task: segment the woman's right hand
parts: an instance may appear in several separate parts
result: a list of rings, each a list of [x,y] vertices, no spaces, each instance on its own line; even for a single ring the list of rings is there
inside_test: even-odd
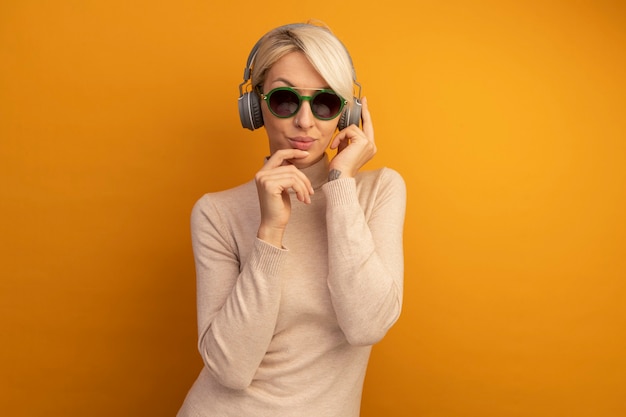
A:
[[[258,232],[257,237],[277,247],[282,247],[282,238],[290,216],[291,206],[289,192],[291,188],[295,193],[298,200],[307,204],[311,202],[310,196],[315,193],[309,180],[299,169],[292,165],[289,160],[304,158],[310,153],[296,149],[283,149],[275,152],[267,161],[261,170],[256,174],[255,179],[260,204],[261,216],[261,222]]]

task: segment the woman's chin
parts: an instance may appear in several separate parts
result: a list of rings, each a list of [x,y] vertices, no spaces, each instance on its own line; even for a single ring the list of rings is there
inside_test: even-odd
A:
[[[290,163],[300,169],[308,168],[321,160],[324,154],[323,152],[321,153],[312,153],[308,156],[304,158],[298,159],[294,159],[290,160]]]

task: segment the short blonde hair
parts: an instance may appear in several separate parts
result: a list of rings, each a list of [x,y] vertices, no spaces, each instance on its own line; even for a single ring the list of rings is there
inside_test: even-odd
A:
[[[251,74],[252,87],[256,92],[261,89],[268,71],[279,59],[291,52],[302,52],[317,71],[333,90],[348,102],[348,106],[352,106],[353,101],[355,74],[350,55],[341,41],[332,33],[328,27],[310,23],[304,23],[281,26],[267,33],[259,42],[259,47],[254,58]]]

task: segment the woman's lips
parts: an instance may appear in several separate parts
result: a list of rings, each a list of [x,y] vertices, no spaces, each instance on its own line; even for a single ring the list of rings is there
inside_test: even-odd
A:
[[[313,139],[307,138],[296,138],[288,140],[293,148],[305,151],[308,151],[313,145],[315,141]]]

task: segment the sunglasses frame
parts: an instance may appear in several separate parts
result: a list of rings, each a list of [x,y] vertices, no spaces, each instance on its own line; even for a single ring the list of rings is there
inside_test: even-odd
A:
[[[279,118],[285,119],[293,117],[298,113],[304,101],[309,101],[310,103],[319,95],[323,93],[329,93],[338,97],[340,101],[340,106],[336,114],[327,118],[321,117],[313,110],[313,106],[311,106],[311,111],[315,118],[326,121],[335,119],[337,117],[342,113],[343,109],[347,102],[344,98],[339,95],[332,89],[324,89],[300,88],[304,90],[317,90],[314,94],[310,96],[301,95],[294,89],[299,87],[294,88],[284,86],[286,87],[278,87],[271,90],[266,94],[259,91],[260,96],[266,103],[268,108],[273,115]],[[294,93],[299,100],[298,105],[294,112],[287,116],[277,114],[272,108],[269,103],[270,96],[277,91],[288,91]]]

